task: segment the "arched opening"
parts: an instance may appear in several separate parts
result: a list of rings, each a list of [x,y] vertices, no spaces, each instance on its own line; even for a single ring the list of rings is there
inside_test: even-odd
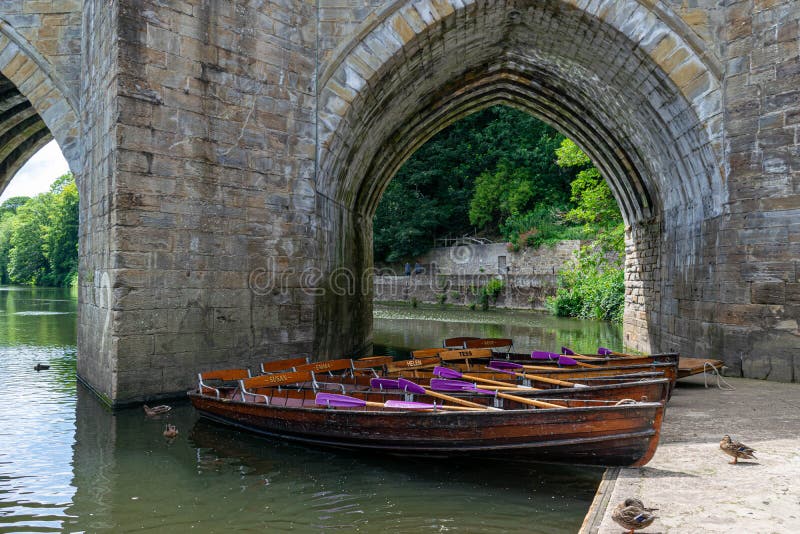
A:
[[[582,10],[563,1],[449,5],[421,13],[414,4],[398,4],[363,32],[324,72],[320,109],[318,189],[324,217],[329,268],[347,266],[360,273],[372,266],[370,222],[382,192],[404,161],[435,133],[469,113],[498,103],[519,108],[555,126],[588,153],[607,180],[621,208],[627,227],[626,303],[625,322],[626,342],[632,347],[650,351],[670,347],[675,326],[674,280],[702,256],[697,237],[702,221],[719,214],[724,186],[719,161],[719,84],[714,72],[681,37],[635,1],[593,12]],[[345,306],[355,324],[370,324],[369,286],[364,295],[329,301],[318,319],[331,322]],[[347,350],[370,336],[366,325],[345,348],[329,339],[326,345]]]

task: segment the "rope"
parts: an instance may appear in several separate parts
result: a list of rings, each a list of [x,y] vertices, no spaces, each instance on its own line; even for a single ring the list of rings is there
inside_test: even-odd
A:
[[[722,390],[730,391],[734,391],[736,387],[734,387],[723,378],[720,373],[716,366],[710,362],[704,362],[703,371],[705,389],[709,387],[707,381],[708,376],[708,372],[707,367],[710,367],[713,373],[717,378],[717,387]]]
[[[626,405],[632,404],[636,404],[638,403],[634,400],[629,398],[624,398],[626,399],[622,399],[615,403],[615,406]]]

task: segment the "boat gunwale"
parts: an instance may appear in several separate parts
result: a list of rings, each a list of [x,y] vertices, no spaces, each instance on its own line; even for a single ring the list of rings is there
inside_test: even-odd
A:
[[[271,409],[317,413],[360,414],[369,414],[369,416],[396,415],[437,416],[446,415],[459,416],[485,416],[489,414],[506,415],[513,414],[560,413],[566,411],[570,413],[577,413],[587,411],[616,410],[638,408],[665,408],[665,403],[661,401],[638,401],[633,404],[621,404],[601,406],[568,407],[560,408],[511,409],[495,410],[490,409],[470,411],[423,410],[381,409],[370,410],[349,408],[338,410],[326,407],[278,406],[265,403],[250,402],[220,398],[204,395],[196,390],[192,390],[186,393],[189,398],[197,397],[228,406],[242,405],[247,406],[255,406],[267,409]]]

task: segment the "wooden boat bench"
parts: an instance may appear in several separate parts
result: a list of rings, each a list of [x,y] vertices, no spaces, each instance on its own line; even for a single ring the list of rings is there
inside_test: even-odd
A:
[[[214,394],[218,399],[221,396],[220,389],[231,389],[233,383],[252,377],[248,369],[225,369],[223,370],[216,370],[198,374],[198,390],[203,394]],[[205,382],[211,382],[215,385],[210,385]],[[227,382],[228,386],[225,385]]]

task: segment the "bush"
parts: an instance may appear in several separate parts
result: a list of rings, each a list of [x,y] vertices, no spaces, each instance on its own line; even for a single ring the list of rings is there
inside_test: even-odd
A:
[[[481,287],[477,292],[478,302],[483,310],[487,310],[491,304],[495,304],[499,295],[503,290],[505,286],[505,282],[501,279],[493,278],[488,281],[486,285]]]
[[[580,226],[565,224],[559,209],[540,204],[531,211],[518,215],[511,215],[499,226],[503,236],[508,242],[508,249],[516,251],[524,247],[530,247],[537,248],[543,245],[552,245],[559,241],[567,239],[583,239],[586,233],[584,228]]]
[[[617,229],[613,229],[601,239],[588,246],[582,248],[571,269],[560,272],[556,296],[548,299],[548,306],[555,315],[605,320],[620,323],[623,317],[625,292],[623,263],[624,253],[620,250],[621,242],[616,239]]]

